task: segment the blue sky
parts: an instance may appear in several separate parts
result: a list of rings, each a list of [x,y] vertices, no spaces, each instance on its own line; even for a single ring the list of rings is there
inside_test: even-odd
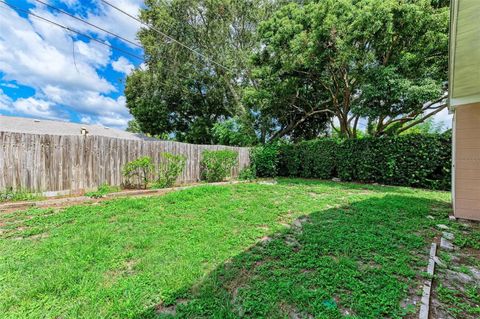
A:
[[[131,117],[126,107],[123,92],[126,75],[135,67],[141,67],[142,61],[35,18],[26,16],[0,3],[0,114],[27,117],[52,119],[124,128]],[[139,23],[115,10],[102,4],[99,0],[41,0],[60,8],[103,28],[136,42],[136,34],[140,27]],[[141,49],[106,34],[63,14],[51,9],[34,0],[4,0],[11,4],[82,32],[141,56]],[[137,0],[116,0],[111,2],[130,13],[137,15],[143,1]]]
[[[131,117],[125,105],[125,98],[123,94],[125,78],[133,68],[142,67],[142,62],[117,51],[69,32],[58,27],[18,12],[0,3],[0,114],[26,117],[52,119],[90,124],[95,124],[124,129]],[[138,22],[105,5],[99,0],[41,0],[60,8],[103,28],[136,42],[136,35],[140,27]],[[35,0],[4,0],[13,5],[30,10],[34,13],[100,39],[138,55],[142,55],[141,49],[99,31],[72,18],[50,9]],[[115,5],[136,16],[144,1],[138,0],[111,0]],[[451,127],[451,117],[446,109],[435,117],[436,122],[441,121],[447,128]]]

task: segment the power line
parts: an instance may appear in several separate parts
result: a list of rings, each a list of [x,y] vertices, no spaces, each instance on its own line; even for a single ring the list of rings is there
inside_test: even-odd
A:
[[[10,4],[4,0],[0,0],[0,2],[8,6],[17,11],[21,12],[39,19],[45,22],[50,23],[56,26],[71,32],[78,34],[87,38],[91,40],[106,46],[118,51],[122,52],[125,54],[135,58],[145,63],[145,58],[127,51],[121,48],[111,45],[106,42],[102,41],[83,33],[69,27],[50,20],[44,17],[38,15],[29,11]],[[178,73],[175,75],[185,80],[190,80],[190,79]],[[159,82],[166,85],[166,82]]]
[[[135,16],[127,12],[105,0],[101,0],[103,3],[126,15],[131,18],[150,29],[153,30],[161,35],[167,39],[178,44],[179,45],[187,49],[210,62],[218,66],[227,71],[231,71],[230,69],[208,57],[196,50],[179,41],[165,33],[160,30],[159,29],[144,22]]]
[[[10,4],[3,0],[0,0],[0,2],[10,7],[15,10],[37,18],[45,22],[47,22],[69,31],[76,33],[91,40],[121,52],[142,61],[146,61],[142,56],[137,55],[118,47],[111,45],[106,42],[102,41],[64,25],[58,23],[33,13],[28,10],[25,10]]]
[[[112,32],[93,24],[87,21],[57,7],[40,0],[35,0],[35,1],[40,3],[51,9],[55,10],[70,17],[82,22],[96,29],[104,32],[110,35],[118,38],[124,41],[140,48],[144,48],[142,46],[132,41]]]

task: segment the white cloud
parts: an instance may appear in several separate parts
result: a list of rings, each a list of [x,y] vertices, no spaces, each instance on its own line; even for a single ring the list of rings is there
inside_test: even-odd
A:
[[[130,63],[127,59],[123,57],[119,57],[117,60],[112,62],[112,67],[115,71],[129,75],[134,68],[134,65]]]
[[[12,107],[12,101],[10,97],[8,96],[0,89],[0,110],[11,111]]]
[[[64,0],[60,1],[71,7],[77,4],[78,4],[78,0]]]
[[[434,122],[438,123],[442,123],[445,127],[447,129],[453,128],[452,127],[452,123],[453,115],[451,114],[449,114],[448,108],[446,108],[444,109],[435,115],[433,116]]]
[[[65,120],[66,116],[62,110],[57,110],[55,104],[49,101],[34,98],[34,97],[25,98],[21,98],[14,100],[8,96],[0,89],[0,109],[9,113],[17,113],[25,115],[51,119],[60,119]]]
[[[98,124],[109,127],[126,127],[130,118],[117,117],[113,116],[109,116],[103,117],[103,116],[98,118]]]
[[[105,66],[109,63],[110,59],[111,52],[109,48],[105,46],[99,44],[91,43],[88,44],[82,41],[75,41],[75,54],[80,54],[82,58],[82,62],[87,63],[93,66],[98,67]]]
[[[0,73],[4,81],[14,81],[20,85],[33,88],[36,93],[32,96],[14,100],[0,92],[0,109],[44,118],[64,118],[67,108],[77,112],[79,117],[89,121],[125,128],[127,122],[131,117],[125,105],[124,96],[114,98],[107,96],[116,91],[115,86],[98,73],[110,63],[116,71],[128,74],[135,67],[128,59],[121,57],[111,62],[112,50],[96,42],[84,41],[82,37],[75,36],[58,27],[34,18],[26,19],[18,15],[14,10],[2,7],[0,11]],[[139,26],[136,22],[109,7],[103,6],[97,0],[98,10],[89,10],[84,18],[91,22],[129,38],[134,39]],[[34,12],[49,19],[85,32],[107,39],[106,35],[97,34],[97,30],[67,16],[49,11],[42,5],[35,2]],[[129,12],[137,14],[142,1],[132,0],[123,0],[114,3]],[[77,8],[82,4],[75,0],[62,0],[70,8]],[[0,85],[13,88],[9,83]]]
[[[106,96],[94,91],[83,91],[75,92],[63,89],[59,87],[52,86],[48,86],[41,90],[44,96],[48,97],[49,99],[58,104],[67,105],[76,111],[94,114],[104,114],[112,112],[116,112],[120,114],[128,114],[128,110],[127,110],[124,96],[121,96],[116,99]]]
[[[84,124],[88,124],[92,123],[92,118],[89,116],[82,116],[80,120],[80,122]]]
[[[91,23],[112,31],[112,26],[115,26],[114,32],[121,35],[126,38],[135,42],[136,36],[141,24],[111,7],[104,4],[101,1],[97,0],[97,5],[103,9],[100,13],[92,12],[88,13],[88,21]],[[143,5],[143,0],[117,0],[112,3],[117,7],[135,16],[138,16],[140,7]]]
[[[59,119],[61,118],[55,109],[54,104],[49,101],[42,100],[33,98],[32,96],[28,98],[21,98],[16,100],[13,104],[14,109],[18,112],[32,116],[51,119]]]
[[[91,58],[82,54],[77,54],[77,64],[79,71],[74,67],[72,50],[73,42],[69,36],[58,28],[44,23],[38,28],[40,21],[32,24],[27,20],[19,16],[12,10],[2,10],[4,14],[0,20],[0,71],[4,73],[4,80],[14,80],[18,83],[36,88],[42,87],[46,83],[58,85],[76,90],[81,89],[99,90],[103,92],[113,91],[114,87],[105,79],[99,76],[94,67],[99,63],[91,64]]]
[[[141,24],[113,8],[105,4],[99,0],[95,0],[96,8],[88,10],[84,15],[79,17],[89,22],[90,23],[114,33],[118,34],[127,39],[137,44],[137,33],[141,26]],[[143,0],[117,0],[110,2],[115,6],[134,16],[138,16],[140,8],[143,4]],[[88,25],[70,17],[63,15],[59,15],[58,19],[68,24],[76,29],[76,30],[84,32],[85,31],[99,34],[97,35],[104,38],[108,35],[96,29]],[[76,0],[60,0],[69,7],[71,12],[74,11],[82,6],[80,1]],[[137,47],[129,43],[124,43],[132,48],[136,48]],[[45,7],[39,4],[37,8],[43,9]]]
[[[19,88],[18,85],[17,85],[13,83],[0,83],[0,87],[1,86],[9,88],[15,88],[13,89]]]

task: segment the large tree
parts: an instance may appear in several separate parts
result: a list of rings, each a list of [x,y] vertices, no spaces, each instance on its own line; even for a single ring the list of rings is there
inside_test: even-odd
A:
[[[283,7],[259,28],[263,48],[254,57],[256,83],[247,94],[248,101],[259,108],[258,113],[269,118],[286,119],[275,124],[281,128],[271,138],[292,134],[306,123],[312,123],[317,132],[319,128],[314,126],[328,117],[342,136],[356,137],[360,118],[369,118],[369,130],[372,135],[393,134],[399,133],[418,123],[422,122],[446,107],[445,98],[446,94],[448,33],[448,1],[434,0],[324,0],[305,4],[293,3]]]
[[[276,1],[262,0],[147,0],[141,15],[142,20],[154,28],[144,28],[139,34],[139,38],[144,47],[147,60],[146,66],[133,72],[127,79],[126,90],[127,105],[143,132],[155,135],[167,133],[173,135],[177,140],[200,143],[211,143],[215,142],[212,130],[216,123],[223,122],[234,117],[248,123],[252,117],[250,110],[243,104],[243,87],[251,85],[248,64],[249,55],[260,45],[256,35],[257,24],[271,14]],[[161,35],[157,30],[169,36]]]

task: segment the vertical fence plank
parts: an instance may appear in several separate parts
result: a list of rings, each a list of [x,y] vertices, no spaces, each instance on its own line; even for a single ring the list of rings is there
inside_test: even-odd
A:
[[[129,140],[98,136],[66,136],[29,134],[5,132],[0,132],[0,190],[10,187],[26,189],[32,191],[52,191],[69,190],[74,192],[94,188],[103,183],[119,186],[123,183],[122,169],[125,164],[141,156],[150,156],[157,168],[162,162],[161,153],[166,152],[184,155],[186,159],[186,167],[176,182],[181,183],[195,182],[200,180],[200,167],[202,152],[207,149],[212,150],[219,150],[228,149],[238,152],[238,165],[231,171],[236,177],[241,169],[249,165],[249,148],[220,146],[216,145],[199,145],[168,141],[142,140]]]

